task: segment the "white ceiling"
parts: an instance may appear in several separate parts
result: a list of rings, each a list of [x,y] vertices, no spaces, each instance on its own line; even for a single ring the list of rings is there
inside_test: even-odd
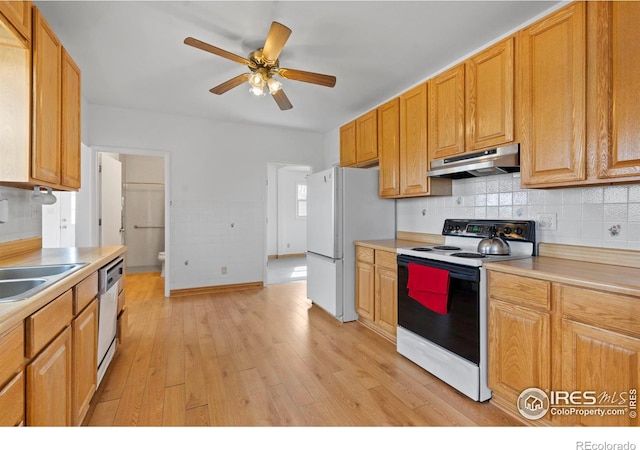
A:
[[[81,69],[83,97],[90,103],[219,120],[238,121],[324,132],[333,129],[415,85],[446,66],[554,6],[559,2],[531,1],[260,1],[256,2],[242,1],[37,1],[36,4]],[[291,28],[292,33],[280,56],[280,66],[337,76],[336,87],[330,88],[289,80],[281,80],[294,109],[281,112],[272,98],[252,96],[246,83],[220,96],[209,93],[209,89],[247,70],[242,65],[184,44],[184,38],[191,36],[244,57],[263,44],[271,23],[274,19]]]

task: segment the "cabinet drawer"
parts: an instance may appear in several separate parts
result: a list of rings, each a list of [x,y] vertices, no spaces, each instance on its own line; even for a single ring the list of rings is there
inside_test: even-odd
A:
[[[356,246],[356,259],[359,261],[373,264],[374,262],[374,249],[366,247]]]
[[[376,250],[375,255],[375,264],[379,266],[386,267],[392,269],[396,269],[397,267],[396,253],[386,251]]]
[[[98,291],[98,273],[96,272],[91,275],[79,283],[74,288],[74,305],[73,314],[76,315],[80,313],[97,295]]]
[[[563,316],[603,328],[621,332],[630,336],[640,337],[640,298],[638,298],[563,285],[561,285],[561,299]]]
[[[73,292],[69,290],[30,316],[26,320],[26,357],[31,358],[37,354],[42,348],[52,340],[70,323],[73,316]]]
[[[24,423],[25,405],[25,389],[24,374],[21,370],[0,392],[0,426],[15,426]]]
[[[548,310],[550,309],[550,282],[526,277],[511,275],[499,272],[488,271],[488,287],[489,297],[512,303]]]
[[[0,386],[6,382],[16,373],[20,370],[24,362],[24,325],[21,323],[0,337]]]

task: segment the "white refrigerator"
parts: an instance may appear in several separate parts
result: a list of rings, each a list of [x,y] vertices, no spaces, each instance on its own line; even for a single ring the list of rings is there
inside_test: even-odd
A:
[[[307,298],[342,322],[354,321],[358,318],[355,308],[355,251],[353,241],[358,240],[395,239],[396,225],[396,214],[395,199],[380,199],[378,192],[378,180],[379,172],[377,168],[365,169],[333,167],[326,170],[312,174],[307,177]]]

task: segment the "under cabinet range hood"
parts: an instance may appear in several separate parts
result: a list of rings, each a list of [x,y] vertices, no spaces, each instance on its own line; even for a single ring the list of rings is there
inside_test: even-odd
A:
[[[519,144],[512,144],[512,145],[443,158],[431,162],[431,170],[427,171],[427,177],[435,177],[455,179],[494,175],[508,173],[519,172],[520,168],[519,149]]]

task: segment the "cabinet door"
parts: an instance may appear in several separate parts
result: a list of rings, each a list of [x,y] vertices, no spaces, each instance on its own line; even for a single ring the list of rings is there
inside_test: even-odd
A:
[[[474,56],[468,60],[466,67],[466,116],[467,120],[466,151],[472,151],[493,147],[514,141],[514,38],[512,37]]]
[[[379,174],[379,197],[394,197],[400,195],[400,99],[396,98],[388,102],[378,108],[378,126],[377,124],[378,138]]]
[[[374,265],[357,261],[356,264],[356,312],[363,318],[372,321],[374,320]]]
[[[461,64],[429,80],[429,156],[430,160],[438,159],[448,156],[459,154],[465,152],[465,65]]]
[[[598,405],[629,407],[629,394],[632,389],[637,392],[640,375],[640,340],[610,331],[564,319],[562,323],[562,390],[571,392],[576,391],[595,391],[598,398]],[[603,417],[595,416],[571,415],[563,418],[563,422],[589,426],[639,426],[640,422],[636,417],[630,417],[630,409],[623,415],[610,415]],[[599,396],[604,393],[610,397],[606,398]]]
[[[4,15],[10,22],[22,35],[26,40],[31,40],[32,26],[32,19],[31,15],[32,1],[14,1],[2,0],[0,3],[0,13]]]
[[[416,195],[425,195],[429,193],[428,179],[426,175],[427,167],[427,84],[424,83],[400,95],[400,175],[401,195],[411,196]]]
[[[356,164],[356,127],[355,120],[347,124],[346,124],[340,128],[340,165],[344,167],[352,166]]]
[[[32,133],[33,139],[32,146],[31,175],[35,180],[50,184],[60,184],[60,126],[61,70],[61,44],[53,31],[35,6],[33,12],[33,27],[34,31],[33,46],[33,112],[34,116]]]
[[[488,351],[489,371],[488,377],[489,385],[496,395],[498,401],[511,410],[515,411],[518,397],[526,388],[536,387],[543,390],[551,388],[551,363],[550,314],[500,301],[490,299],[489,318],[489,347]]]
[[[530,187],[545,185],[560,185],[564,182],[584,180],[586,176],[585,98],[586,94],[586,66],[585,7],[583,3],[575,2],[519,33],[520,50],[519,67],[519,98],[521,102],[522,119],[521,124],[521,161],[522,185]]]
[[[44,351],[27,366],[27,385],[26,389],[27,405],[27,426],[71,426],[71,396],[72,376],[71,327],[67,327]]]
[[[378,159],[377,126],[377,111],[375,109],[356,119],[356,160],[357,164],[373,162]]]
[[[61,184],[72,189],[79,189],[81,184],[81,77],[80,70],[68,53],[62,47],[61,94]]]
[[[376,267],[375,274],[375,316],[374,321],[381,329],[394,336],[396,335],[397,323],[397,270],[384,267]]]
[[[73,341],[73,376],[72,421],[73,426],[80,425],[89,408],[91,399],[97,388],[97,377],[98,319],[98,300],[94,300],[80,315],[75,318],[72,325]]]
[[[640,90],[640,30],[637,26],[640,21],[640,2],[589,2],[588,6],[596,15],[596,72],[595,76],[596,86],[592,92],[596,95],[597,126],[597,177],[603,179],[632,176],[640,176],[640,130],[637,121],[640,116],[640,103],[637,98]]]
[[[10,380],[4,387],[0,388],[0,426],[15,426],[24,424],[25,402],[24,377],[22,370]]]

